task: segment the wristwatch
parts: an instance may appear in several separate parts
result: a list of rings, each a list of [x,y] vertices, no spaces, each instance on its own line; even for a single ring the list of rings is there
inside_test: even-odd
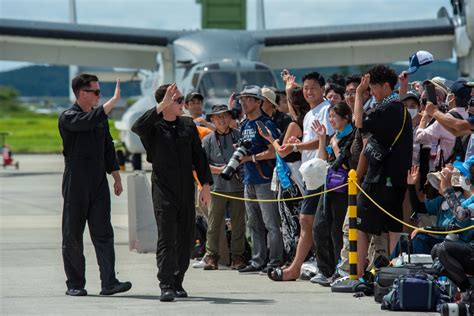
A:
[[[293,151],[294,152],[298,152],[298,149],[297,144],[293,144],[292,152]]]

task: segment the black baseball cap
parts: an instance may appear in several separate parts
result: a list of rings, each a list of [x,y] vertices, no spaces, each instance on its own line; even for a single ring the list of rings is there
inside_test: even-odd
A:
[[[457,97],[464,100],[469,101],[470,97],[471,89],[467,86],[466,85],[467,81],[463,79],[457,79],[450,88],[451,92]]]
[[[414,99],[420,106],[420,96],[418,92],[414,90],[409,90],[405,95],[401,97],[400,101],[402,101],[402,102],[408,99]]]
[[[186,103],[190,101],[194,98],[196,97],[200,99],[201,101],[205,99],[204,98],[199,92],[195,91],[192,91],[190,92],[186,95],[185,100]]]

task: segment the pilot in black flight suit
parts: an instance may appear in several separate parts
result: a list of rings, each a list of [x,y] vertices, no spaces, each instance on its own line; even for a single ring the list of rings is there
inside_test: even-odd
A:
[[[132,131],[139,135],[147,153],[147,160],[152,163],[153,169],[151,177],[153,202],[158,231],[157,253],[156,255],[161,292],[161,301],[172,301],[176,297],[188,297],[182,286],[184,275],[188,268],[194,240],[195,214],[194,189],[194,179],[192,173],[194,169],[203,188],[200,193],[200,199],[201,205],[205,206],[209,203],[210,197],[209,185],[212,185],[212,178],[207,158],[201,144],[195,124],[191,118],[181,116],[183,105],[183,98],[176,86],[176,84],[160,86],[155,93],[155,98],[158,104],[140,117],[132,127]]]
[[[63,210],[62,233],[63,237],[62,248],[64,266],[67,278],[66,284],[68,289],[65,295],[78,296],[87,295],[85,288],[85,259],[83,253],[83,232],[87,221],[91,238],[94,245],[99,266],[102,289],[100,295],[110,295],[127,291],[131,288],[131,282],[120,282],[116,279],[114,270],[115,260],[113,230],[110,219],[110,195],[106,173],[112,174],[115,180],[114,190],[117,197],[122,192],[122,188],[118,165],[107,119],[107,115],[120,98],[119,81],[116,86],[114,97],[102,106],[97,106],[100,96],[98,79],[95,75],[81,74],[73,79],[72,88],[77,98],[76,102],[72,107],[61,114],[59,118],[59,131],[63,141],[63,153],[65,160],[65,168],[63,176],[62,191],[64,201]]]

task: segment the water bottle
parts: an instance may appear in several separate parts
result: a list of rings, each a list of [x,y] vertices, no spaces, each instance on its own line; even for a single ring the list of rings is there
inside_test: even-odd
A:
[[[438,144],[435,142],[431,144],[430,157],[431,159],[435,159],[437,155],[438,148]]]
[[[438,278],[438,282],[443,290],[450,296],[451,296],[450,287],[450,283],[446,276],[441,276]]]
[[[386,180],[386,187],[393,187],[391,180],[391,177],[387,177]]]

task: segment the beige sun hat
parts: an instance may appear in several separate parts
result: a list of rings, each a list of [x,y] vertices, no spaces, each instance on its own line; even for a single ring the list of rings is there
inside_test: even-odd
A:
[[[427,174],[427,179],[432,187],[439,191],[439,184],[441,180],[441,172],[431,172]],[[458,170],[454,169],[452,174],[451,181],[451,185],[454,187],[461,187],[460,178],[460,173]]]
[[[274,91],[269,88],[265,87],[264,86],[261,90],[261,92],[262,96],[266,99],[276,107],[278,107],[278,105],[276,102],[276,95]]]

